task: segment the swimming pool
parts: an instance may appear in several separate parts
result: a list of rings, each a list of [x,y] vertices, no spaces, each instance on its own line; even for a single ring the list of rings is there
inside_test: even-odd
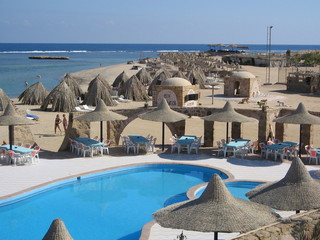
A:
[[[70,180],[41,189],[30,195],[24,196],[22,200],[17,197],[12,200],[0,201],[0,239],[12,240],[25,239],[42,239],[54,219],[61,217],[73,238],[79,240],[84,239],[88,240],[111,239],[139,239],[141,229],[144,224],[152,220],[152,213],[168,204],[187,199],[185,193],[191,187],[208,181],[215,172],[224,179],[228,178],[226,174],[214,169],[189,165],[173,164],[152,164],[118,169]]]
[[[236,181],[234,182],[225,182],[225,184],[228,189],[232,194],[234,197],[248,200],[248,199],[245,195],[247,192],[259,185],[263,183],[262,182],[258,182],[240,181]],[[196,191],[195,196],[198,198],[203,192],[205,188],[206,187],[201,187],[200,189]]]

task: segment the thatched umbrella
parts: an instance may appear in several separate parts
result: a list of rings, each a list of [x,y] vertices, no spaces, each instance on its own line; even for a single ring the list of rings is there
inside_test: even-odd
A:
[[[3,90],[4,89],[0,88],[0,111],[4,111],[4,110],[11,101],[9,97],[7,95]]]
[[[214,174],[203,193],[199,198],[178,203],[169,206],[157,211],[153,216],[158,223],[163,227],[205,232],[215,232],[215,239],[218,239],[218,232],[242,232],[254,229],[260,226],[276,221],[279,216],[268,207],[261,204],[250,202],[250,201],[233,197],[226,187],[219,175]]]
[[[165,136],[164,128],[164,124],[167,123],[175,122],[187,119],[188,117],[187,115],[177,112],[171,109],[167,102],[165,98],[163,98],[163,99],[156,109],[154,109],[148,112],[140,114],[139,118],[146,120],[154,121],[158,122],[162,122],[162,152],[164,149],[164,134]]]
[[[76,100],[76,97],[69,87],[66,83],[67,82],[63,81],[51,91],[45,99],[41,107],[42,110],[47,110],[49,104],[52,104],[52,111],[61,112],[71,112],[78,104]]]
[[[117,88],[121,87],[124,83],[125,82],[129,79],[129,77],[125,72],[124,70],[123,72],[118,75],[114,81],[112,85],[113,87]]]
[[[226,133],[226,141],[228,141],[228,134],[229,122],[237,122],[239,123],[256,121],[254,120],[256,119],[247,117],[241,114],[236,112],[229,101],[227,101],[223,108],[218,112],[213,113],[210,115],[202,118],[207,121],[227,122]]]
[[[96,106],[100,100],[103,100],[107,106],[114,106],[118,104],[113,100],[109,90],[111,90],[111,86],[107,83],[107,81],[102,78],[99,73],[91,82],[90,82],[88,87],[88,91],[83,102],[85,104],[89,105]]]
[[[179,71],[178,70],[175,74],[174,73],[172,77],[174,77],[183,78],[188,80],[188,79],[183,72]]]
[[[13,141],[14,127],[16,125],[30,125],[34,124],[31,120],[24,117],[18,114],[17,113],[11,103],[9,103],[6,108],[2,116],[0,116],[0,126],[9,126],[9,138],[10,150],[12,150]]]
[[[64,77],[62,81],[65,81],[67,85],[68,85],[70,89],[74,94],[77,97],[81,97],[79,96],[83,95],[83,92],[78,83],[68,72]]]
[[[124,96],[124,98],[136,101],[147,101],[149,100],[149,96],[148,95],[145,87],[135,75],[134,74],[131,78],[124,83],[118,94]]]
[[[312,178],[300,158],[295,157],[292,162],[290,167],[287,173],[284,178],[276,182],[266,183],[258,186],[246,194],[252,201],[267,205],[271,207],[279,210],[292,211],[309,210],[317,208],[320,208],[320,182]]]
[[[44,101],[48,94],[49,93],[41,82],[38,82],[32,85],[20,94],[18,98],[23,104],[32,105],[41,105]]]
[[[64,223],[61,219],[57,218],[51,224],[47,232],[43,238],[42,240],[73,240],[72,236],[71,236],[66,227]]]
[[[103,121],[112,121],[125,120],[128,118],[127,117],[111,111],[109,110],[103,100],[100,100],[97,105],[97,106],[94,111],[86,113],[74,119],[81,121],[93,122],[100,121],[100,137],[101,143],[103,140]]]
[[[147,72],[146,68],[143,68],[136,73],[136,77],[140,80],[142,84],[147,85],[149,85],[151,83],[152,79],[152,78],[148,72]]]
[[[299,124],[300,126],[300,130],[299,149],[299,157],[301,158],[302,138],[302,133],[301,135],[302,129],[302,124],[309,124],[316,125],[320,125],[320,118],[309,113],[306,109],[303,103],[299,103],[299,104],[296,110],[290,114],[289,114],[285,116],[274,119],[273,122],[283,123],[294,124]]]

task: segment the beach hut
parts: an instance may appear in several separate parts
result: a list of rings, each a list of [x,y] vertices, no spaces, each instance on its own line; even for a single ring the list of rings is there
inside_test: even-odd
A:
[[[118,75],[114,81],[112,85],[112,87],[116,88],[120,88],[124,83],[125,82],[129,79],[129,77],[124,70],[123,72]]]
[[[299,149],[299,156],[301,159],[302,139],[302,133],[301,135],[302,129],[302,124],[319,125],[320,125],[320,118],[309,113],[306,109],[303,103],[299,103],[299,104],[296,110],[290,114],[289,114],[285,116],[274,119],[273,122],[283,123],[292,124],[299,124],[300,126],[300,130]]]
[[[214,239],[218,240],[218,232],[244,232],[273,222],[277,220],[279,216],[268,207],[264,205],[233,197],[226,187],[219,175],[214,174],[210,180],[202,195],[198,198],[193,200],[189,200],[170,205],[169,206],[159,210],[153,214],[154,219],[163,227],[204,232],[214,232]]]
[[[228,141],[228,134],[229,122],[239,122],[237,123],[251,122],[256,121],[256,119],[247,117],[241,114],[236,112],[229,101],[227,101],[223,108],[219,111],[211,114],[211,115],[202,118],[207,121],[227,122],[226,129],[226,141]]]
[[[205,87],[206,76],[205,75],[203,71],[200,67],[196,66],[189,71],[186,77],[188,78],[192,85],[199,84],[199,87],[202,89],[206,88]]]
[[[136,77],[140,80],[142,84],[146,86],[147,85],[148,85],[152,82],[152,78],[149,73],[150,72],[147,72],[146,68],[143,68],[136,73]]]
[[[70,89],[74,94],[77,97],[81,97],[83,94],[83,92],[78,83],[71,75],[72,74],[67,73],[64,77],[62,81],[65,81],[67,85],[68,85]]]
[[[7,95],[3,90],[3,89],[0,88],[0,111],[4,111],[4,110],[11,101],[9,97]]]
[[[40,82],[38,82],[32,85],[20,94],[18,98],[23,104],[30,105],[40,105],[42,104],[49,93],[42,83]]]
[[[176,122],[187,119],[188,117],[187,115],[177,112],[171,109],[167,102],[165,98],[163,98],[160,104],[159,104],[157,108],[145,113],[139,114],[139,118],[146,120],[148,120],[158,122],[162,122],[162,152],[164,149],[164,137],[165,139],[164,125],[165,123],[169,123]]]
[[[10,150],[12,150],[12,146],[14,143],[14,126],[17,125],[30,125],[34,124],[32,121],[32,120],[26,118],[18,114],[11,103],[9,103],[6,108],[2,116],[0,116],[0,126],[9,126],[9,138]]]
[[[66,83],[67,82],[63,81],[53,89],[48,95],[41,106],[42,111],[43,110],[47,110],[49,105],[52,104],[51,111],[58,112],[70,112],[74,110],[74,109],[78,104],[77,100],[76,102],[76,97],[73,92]]]
[[[63,221],[59,218],[56,218],[51,224],[46,234],[45,235],[42,240],[73,240],[73,239],[66,227]]]
[[[102,78],[100,74],[99,73],[89,84],[87,94],[86,94],[84,99],[83,104],[94,106],[96,106],[100,100],[103,100],[106,105],[109,106],[114,106],[118,104],[113,100],[110,92],[111,88],[111,87],[107,82],[107,81]]]
[[[94,122],[100,121],[100,137],[101,143],[103,140],[103,121],[114,121],[125,120],[128,118],[127,117],[116,113],[109,110],[103,100],[99,100],[97,106],[94,111],[86,113],[80,116],[75,118],[75,120],[81,121]]]
[[[252,201],[263,204],[278,210],[292,211],[296,211],[297,213],[301,210],[309,210],[313,209],[320,208],[320,182],[312,178],[300,158],[296,157],[292,161],[291,165],[284,178],[279,181],[268,183],[263,184],[258,186],[245,194]]]
[[[141,82],[136,76],[137,75],[133,75],[130,79],[125,82],[120,90],[119,89],[118,95],[123,95],[125,99],[128,99],[136,101],[149,101],[150,99],[147,93],[147,91],[145,87]]]
[[[148,94],[149,96],[153,96],[153,92],[155,84],[156,85],[161,85],[161,83],[167,79],[168,79],[168,75],[163,71],[161,73],[157,74],[157,75],[153,80],[149,86],[148,90]]]

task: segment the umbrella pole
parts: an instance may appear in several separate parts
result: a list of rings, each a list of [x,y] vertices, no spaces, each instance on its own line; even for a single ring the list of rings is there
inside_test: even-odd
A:
[[[218,240],[218,232],[214,232],[214,240]]]
[[[302,131],[302,126],[300,123],[300,130],[299,145],[299,157],[301,160],[301,156],[302,142],[302,133],[301,135]]]
[[[12,150],[13,140],[13,136],[14,126],[13,125],[9,125],[9,138],[10,150]]]
[[[100,142],[103,142],[103,121],[100,121]]]
[[[166,123],[162,122],[162,151],[164,151],[164,144],[165,130],[165,124]]]
[[[226,133],[226,143],[230,142],[228,140],[228,134],[229,122],[227,122]]]

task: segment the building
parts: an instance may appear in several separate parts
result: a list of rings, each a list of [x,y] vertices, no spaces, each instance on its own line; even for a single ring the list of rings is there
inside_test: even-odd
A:
[[[248,97],[246,98],[254,97],[258,95],[260,91],[259,88],[260,84],[260,80],[250,72],[243,70],[239,69],[234,71],[233,70],[232,74],[224,79],[224,94],[225,96],[234,97],[234,96],[239,97]]]
[[[170,106],[187,107],[194,107],[198,105],[198,101],[200,92],[199,89],[199,85],[192,85],[187,79],[181,78],[173,77],[175,78],[169,78],[162,82],[161,85],[155,85],[153,93],[153,106],[157,106],[161,102],[164,97]]]
[[[304,72],[301,71],[297,72],[289,73],[289,75],[287,78],[287,90],[290,91],[308,93],[319,93],[320,91],[320,73],[308,71]]]

